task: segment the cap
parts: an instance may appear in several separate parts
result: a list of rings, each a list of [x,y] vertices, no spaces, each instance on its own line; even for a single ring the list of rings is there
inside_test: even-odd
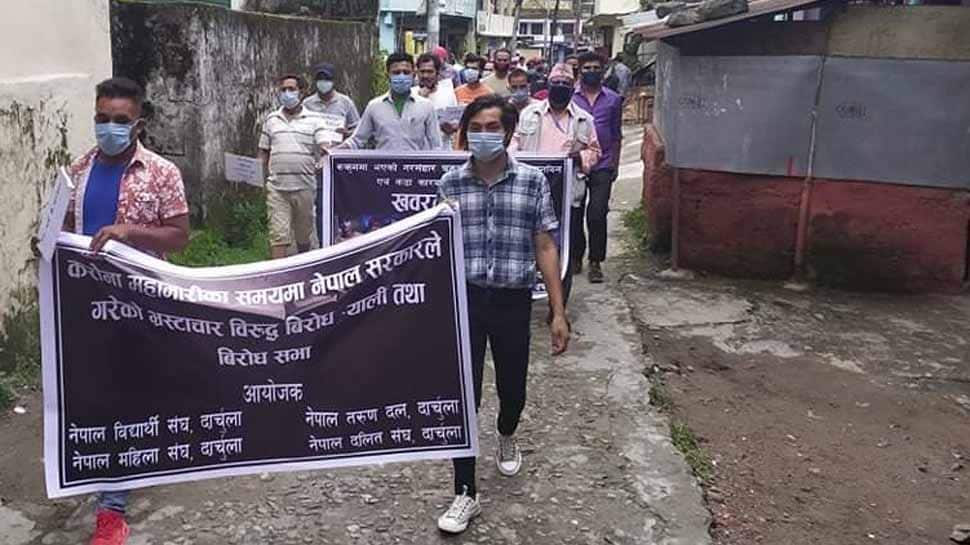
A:
[[[333,65],[328,63],[320,63],[313,67],[313,74],[315,79],[325,79],[332,80],[334,77],[335,69]]]
[[[575,78],[572,68],[568,65],[564,63],[557,63],[549,73],[548,78],[550,81],[554,79],[568,79],[574,82]]]

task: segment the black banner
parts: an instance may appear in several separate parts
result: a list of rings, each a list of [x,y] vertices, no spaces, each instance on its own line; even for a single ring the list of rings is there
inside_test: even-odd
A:
[[[476,455],[477,440],[468,344],[460,229],[455,211],[443,205],[342,245],[276,261],[208,269],[180,268],[118,244],[109,244],[106,253],[90,254],[87,237],[62,233],[52,262],[42,262],[41,273],[45,416],[45,459],[48,493],[52,497],[232,475],[409,460]]]
[[[444,152],[432,154],[334,150],[328,157],[318,189],[318,229],[322,246],[335,244],[385,226],[431,207],[437,203],[437,188],[444,173],[459,167],[468,160],[468,153]],[[555,212],[560,221],[560,230],[554,235],[560,250],[560,259],[563,275],[568,261],[568,244],[562,244],[564,232],[568,238],[571,201],[572,161],[563,155],[516,154],[515,158],[541,170],[547,175],[554,204]],[[535,291],[542,293],[544,289],[540,282]]]

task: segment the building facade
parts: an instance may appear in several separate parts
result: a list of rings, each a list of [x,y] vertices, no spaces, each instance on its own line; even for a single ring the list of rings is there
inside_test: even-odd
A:
[[[404,51],[415,54],[430,50],[436,45],[427,43],[427,7],[426,0],[380,0],[378,19],[380,49],[385,52]],[[439,2],[440,43],[450,51],[459,54],[474,47],[475,39],[477,7],[476,0],[432,0]]]
[[[37,226],[38,212],[53,179],[56,168],[87,151],[94,143],[94,86],[112,74],[109,10],[108,0],[34,0],[7,4],[0,34],[0,177],[4,182],[0,188],[0,229],[4,234],[0,247],[0,306],[7,307],[12,291],[33,283],[35,277],[29,241]]]

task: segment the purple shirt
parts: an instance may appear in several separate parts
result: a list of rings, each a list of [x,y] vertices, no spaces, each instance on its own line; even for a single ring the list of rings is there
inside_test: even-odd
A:
[[[576,89],[572,101],[578,106],[593,116],[598,139],[602,150],[601,159],[593,166],[592,171],[616,168],[621,150],[620,146],[622,134],[622,110],[623,96],[603,86],[592,105],[588,100],[580,87]]]

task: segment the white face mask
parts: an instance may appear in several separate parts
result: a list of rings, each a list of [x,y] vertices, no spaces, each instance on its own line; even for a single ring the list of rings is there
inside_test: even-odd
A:
[[[329,93],[333,90],[334,86],[334,82],[331,80],[318,80],[316,83],[316,87],[320,94],[325,95]]]
[[[298,91],[281,91],[278,96],[278,100],[283,107],[289,110],[295,108],[300,102],[300,97]]]

